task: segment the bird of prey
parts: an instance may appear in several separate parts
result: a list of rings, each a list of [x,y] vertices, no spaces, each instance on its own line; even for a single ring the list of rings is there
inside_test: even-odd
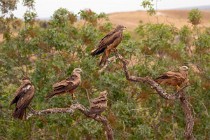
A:
[[[100,65],[105,65],[108,57],[111,51],[114,51],[118,45],[119,45],[122,40],[123,34],[122,36],[123,32],[123,30],[127,27],[121,26],[123,25],[118,25],[114,30],[110,32],[104,37],[103,37],[97,46],[96,49],[91,52],[92,57],[93,56],[98,55],[102,53],[104,53],[99,64]]]
[[[67,92],[71,94],[73,99],[75,98],[74,94],[74,90],[78,87],[81,82],[81,77],[80,73],[82,72],[82,69],[78,68],[75,68],[72,73],[71,76],[66,79],[56,83],[53,86],[53,91],[48,95],[45,97],[48,99],[56,95],[58,95],[62,94],[67,93]]]
[[[17,90],[15,94],[15,96],[13,100],[11,101],[10,106],[13,104],[16,104],[15,111],[14,109],[13,116],[15,118],[17,118],[22,120],[26,114],[26,107],[27,109],[34,96],[35,91],[34,87],[31,83],[30,79],[27,77],[22,79],[22,84]]]
[[[188,67],[186,66],[181,66],[179,69],[179,71],[169,71],[163,74],[159,77],[154,80],[159,84],[167,85],[176,86],[177,90],[185,83],[185,85],[188,81]]]
[[[107,91],[103,91],[103,93],[102,91],[98,97],[93,99],[94,100],[91,100],[90,104],[90,108],[89,115],[94,115],[92,114],[99,115],[107,108]]]

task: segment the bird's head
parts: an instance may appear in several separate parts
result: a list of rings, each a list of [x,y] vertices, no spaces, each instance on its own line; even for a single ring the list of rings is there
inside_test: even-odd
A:
[[[81,68],[75,68],[73,71],[73,73],[79,73],[79,74],[83,72]]]
[[[126,28],[126,27],[122,25],[119,25],[115,28],[118,30],[125,30]]]
[[[181,66],[179,69],[179,71],[188,71],[189,68],[186,66]]]
[[[108,93],[106,90],[101,92],[100,93],[101,98],[102,96],[106,97]]]
[[[29,82],[30,80],[30,78],[26,76],[25,76],[21,79],[23,83],[24,82]]]

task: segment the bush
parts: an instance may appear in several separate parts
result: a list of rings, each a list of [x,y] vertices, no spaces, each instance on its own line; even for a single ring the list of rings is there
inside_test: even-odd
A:
[[[198,25],[201,21],[202,16],[200,11],[197,9],[192,9],[189,13],[188,18],[191,24],[195,25],[194,26]]]

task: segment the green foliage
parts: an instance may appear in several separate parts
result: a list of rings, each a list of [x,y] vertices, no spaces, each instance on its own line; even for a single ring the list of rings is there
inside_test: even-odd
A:
[[[76,15],[70,12],[66,9],[65,8],[61,8],[57,10],[56,10],[53,15],[52,18],[52,25],[62,27],[66,26],[68,23],[72,24],[77,21]]]
[[[153,0],[143,0],[141,4],[141,7],[142,5],[145,10],[146,8],[149,15],[153,15],[157,13],[156,12],[154,8],[154,4],[152,4]]]
[[[34,6],[35,0],[23,0],[23,2],[24,6],[31,7],[33,8]]]
[[[198,25],[200,22],[202,17],[201,12],[197,9],[192,9],[189,13],[188,18],[191,24],[196,25]]]
[[[5,14],[16,9],[17,4],[18,0],[0,0],[0,10],[2,14]]]
[[[36,15],[37,16],[35,12],[27,11],[26,11],[24,15],[24,19],[26,23],[28,23],[33,24],[35,20]]]
[[[204,52],[206,51],[204,50],[209,50],[210,46],[210,35],[207,33],[202,33],[202,35],[201,33],[196,41],[195,40],[196,49],[199,53]]]
[[[146,54],[161,53],[166,53],[167,49],[170,49],[172,46],[172,41],[173,41],[176,30],[174,27],[168,25],[160,24],[153,24],[147,23],[149,24],[140,24],[137,28],[136,30],[137,32],[140,36],[140,38],[142,38],[141,42],[143,46],[144,46],[142,51]]]
[[[192,33],[191,29],[187,26],[186,25],[182,27],[179,32],[180,38],[181,41],[186,44],[190,44],[189,43],[191,40]]]
[[[106,19],[107,18],[105,13],[103,13],[97,14],[90,9],[84,9],[86,10],[81,10],[79,13],[81,19],[85,20],[85,21],[94,25],[96,25],[100,19]]]
[[[96,38],[97,37],[97,33],[96,35],[97,31],[96,28],[92,25],[86,25],[84,26],[83,26],[81,30],[81,34],[80,34],[82,38],[82,41],[85,42],[83,43],[88,45],[89,44],[93,44],[93,42]]]

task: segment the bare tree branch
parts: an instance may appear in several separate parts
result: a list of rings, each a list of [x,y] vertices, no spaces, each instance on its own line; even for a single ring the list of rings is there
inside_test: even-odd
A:
[[[115,56],[108,58],[108,59],[106,63],[98,72],[98,73],[102,73],[107,67],[109,64],[116,60],[116,57]]]
[[[180,103],[184,112],[185,116],[185,123],[186,123],[184,135],[187,140],[195,140],[194,136],[193,135],[194,119],[193,114],[192,116],[192,111],[190,106],[191,106],[185,95],[183,91],[182,91],[180,99]]]
[[[90,111],[82,105],[78,103],[72,105],[68,108],[53,108],[44,110],[40,110],[36,111],[34,110],[27,115],[27,119],[31,118],[33,116],[39,116],[51,114],[64,113],[72,114],[76,111],[74,110],[78,110],[82,113],[88,118],[93,119],[98,122],[102,123],[102,124],[104,127],[105,132],[107,139],[107,140],[111,140],[115,139],[113,137],[113,132],[111,127],[106,117],[104,116],[94,114],[90,113]]]
[[[128,73],[127,62],[116,50],[115,53],[115,54],[117,58],[121,61],[123,65],[123,69],[127,80],[129,81],[136,82],[140,82],[145,83],[151,86],[151,88],[155,89],[158,94],[163,98],[169,100],[171,100],[180,99],[180,103],[184,112],[185,116],[185,120],[186,126],[185,130],[184,135],[187,140],[194,140],[193,131],[194,124],[194,120],[190,106],[190,104],[184,94],[184,91],[183,91],[188,85],[183,86],[179,91],[173,94],[169,94],[157,83],[151,78],[149,77],[144,77],[130,76],[129,71]]]

